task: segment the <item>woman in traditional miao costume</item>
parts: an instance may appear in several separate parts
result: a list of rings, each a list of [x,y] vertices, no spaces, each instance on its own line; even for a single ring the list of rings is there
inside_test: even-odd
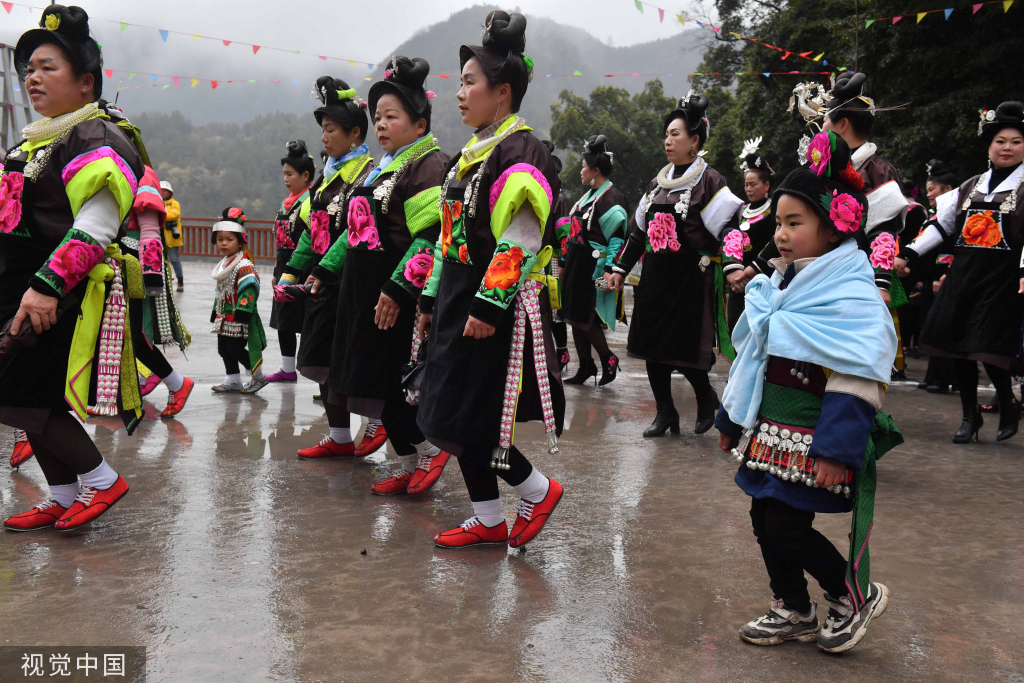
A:
[[[709,103],[705,96],[688,94],[664,120],[665,148],[669,162],[651,183],[648,193],[640,200],[634,217],[640,229],[633,231],[619,260],[606,268],[610,287],[620,290],[626,275],[646,251],[643,274],[636,290],[627,347],[628,356],[647,361],[647,373],[657,405],[657,414],[651,426],[643,433],[645,437],[663,436],[668,431],[679,434],[679,416],[672,400],[671,373],[679,369],[695,390],[698,408],[694,432],[699,435],[712,428],[719,400],[707,374],[714,363],[716,347],[728,360],[734,355],[725,318],[724,281],[720,256],[723,238],[738,225],[742,201],[730,191],[723,176],[704,161],[699,152],[707,140],[710,126],[705,114]]]
[[[524,55],[526,20],[521,14],[493,11],[485,21],[482,46],[461,46],[462,84],[458,97],[463,122],[476,132],[448,170],[441,205],[443,215],[441,237],[435,249],[431,276],[421,300],[423,328],[429,325],[428,354],[422,385],[419,424],[430,441],[457,456],[475,514],[459,526],[434,536],[436,545],[452,548],[491,543],[520,547],[539,534],[562,495],[562,486],[536,469],[513,443],[514,423],[543,419],[551,452],[564,415],[564,402],[548,320],[549,298],[540,296],[543,269],[554,253],[555,236],[545,230],[552,201],[560,186],[549,152],[517,113],[532,75],[532,60]],[[497,478],[514,487],[521,499],[511,533],[503,517]]]
[[[1024,104],[1011,101],[981,112],[979,135],[986,146],[991,169],[967,180],[957,189],[936,197],[936,219],[897,258],[896,268],[914,267],[914,262],[940,247],[948,236],[955,239],[952,263],[922,329],[920,349],[923,354],[953,358],[963,411],[963,422],[953,439],[953,443],[966,443],[978,438],[984,420],[977,406],[978,361],[982,362],[997,392],[1000,418],[996,441],[1008,440],[1018,432],[1022,406],[1013,393],[1010,367],[1021,350],[1024,303],[1024,273],[1021,269],[1024,238]]]
[[[567,323],[561,318],[561,284],[560,279],[566,255],[569,230],[569,215],[572,205],[570,198],[565,192],[559,192],[553,199],[546,229],[557,235],[560,251],[549,263],[545,270],[549,297],[552,309],[551,314],[551,325],[556,347],[560,372],[569,364],[570,358],[567,346],[568,340]],[[551,155],[552,161],[559,177],[563,167],[561,159],[554,155],[554,144],[549,140],[544,140],[543,143]]]
[[[348,200],[346,249],[330,378],[330,391],[347,397],[348,410],[372,419],[380,419],[402,468],[394,475],[374,484],[371,490],[376,495],[397,495],[424,492],[435,484],[450,456],[428,442],[416,424],[417,408],[406,400],[401,383],[403,367],[409,362],[419,296],[431,264],[431,254],[440,230],[439,196],[448,157],[441,152],[430,130],[432,93],[423,89],[430,65],[423,59],[398,56],[392,58],[383,80],[374,83],[367,95],[378,141],[385,153],[380,163]]]
[[[5,529],[24,531],[52,527],[66,531],[96,519],[128,492],[127,482],[110,467],[74,414],[84,421],[90,402],[103,408],[114,407],[131,433],[142,415],[132,340],[130,306],[138,306],[145,295],[139,261],[122,255],[116,241],[120,227],[131,208],[144,167],[136,148],[96,105],[102,89],[101,48],[89,35],[88,16],[82,8],[51,5],[45,9],[39,27],[22,35],[15,50],[15,65],[37,112],[45,118],[24,128],[24,140],[7,152],[0,189],[0,325],[5,327],[0,364],[0,422],[25,430],[50,489],[48,499],[4,522]]]
[[[621,311],[621,296],[617,291],[595,290],[595,282],[605,285],[604,277],[605,265],[615,259],[624,243],[628,203],[625,195],[608,180],[614,167],[613,155],[603,134],[589,137],[585,144],[581,173],[582,183],[590,188],[570,210],[565,271],[562,275],[562,317],[572,328],[579,365],[576,375],[565,380],[565,384],[583,384],[588,378],[597,376],[597,367],[593,359],[592,348],[597,350],[602,364],[602,375],[598,384],[602,386],[614,380],[618,370],[618,358],[610,351],[601,323],[613,332]]]
[[[277,259],[273,276],[275,286],[292,256],[304,230],[304,226],[298,220],[299,211],[309,195],[309,188],[316,172],[313,158],[309,153],[303,140],[296,140],[287,142],[286,148],[287,154],[281,160],[284,184],[289,194],[283,201],[275,220],[275,242]],[[298,301],[273,301],[270,326],[278,331],[278,338],[283,362],[278,370],[268,375],[269,382],[297,382],[296,364],[297,336],[302,330],[306,302]]]
[[[369,126],[364,104],[344,80],[324,76],[316,81],[313,94],[321,104],[314,111],[314,117],[323,130],[321,139],[327,158],[324,169],[314,182],[307,198],[301,203],[295,224],[303,229],[296,248],[279,279],[279,284],[308,283],[317,297],[306,299],[296,367],[300,373],[319,384],[330,431],[318,444],[297,451],[298,458],[350,457],[358,454],[350,431],[350,416],[344,395],[331,395],[328,384],[338,307],[338,284],[344,259],[347,201],[375,167],[364,140]],[[275,300],[281,300],[282,287],[275,289]],[[341,248],[332,250],[341,241]]]

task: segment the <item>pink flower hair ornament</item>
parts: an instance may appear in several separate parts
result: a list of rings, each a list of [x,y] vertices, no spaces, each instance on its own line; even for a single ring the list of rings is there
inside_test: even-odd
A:
[[[829,131],[823,131],[814,136],[808,147],[807,154],[807,159],[810,163],[810,168],[817,176],[827,176],[834,146],[834,142]]]
[[[837,190],[833,190],[831,200],[829,204],[829,217],[839,232],[852,233],[860,229],[863,216],[863,207],[853,196],[847,193],[839,194]]]

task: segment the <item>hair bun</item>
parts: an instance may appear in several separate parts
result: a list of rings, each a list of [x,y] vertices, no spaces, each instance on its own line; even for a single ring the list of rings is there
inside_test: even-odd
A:
[[[606,152],[607,150],[607,139],[605,135],[599,134],[600,135],[595,135],[588,138],[585,144],[586,151],[596,154]]]
[[[833,99],[843,103],[861,95],[867,79],[867,75],[861,72],[856,73],[844,72],[836,80],[832,90]]]
[[[527,25],[527,21],[525,16],[517,12],[509,13],[499,10],[495,10],[488,14],[483,26],[482,41],[483,47],[499,50],[505,52],[524,53],[526,42],[525,33]]]
[[[85,41],[89,36],[88,14],[82,7],[75,6],[51,5],[45,8],[39,23],[39,27],[57,32],[75,41]]]
[[[423,89],[423,85],[430,71],[430,65],[425,59],[417,57],[411,59],[404,56],[394,56],[385,74],[385,80],[394,81],[415,89]]]
[[[221,216],[221,220],[234,222],[244,226],[244,224],[247,218],[239,207],[229,207],[224,209]]]
[[[308,149],[304,140],[298,139],[286,143],[287,156],[294,158],[305,158],[310,156]]]
[[[686,111],[693,117],[695,122],[699,122],[701,118],[704,118],[710,103],[706,96],[699,94],[691,94],[686,97],[680,99],[678,108]]]

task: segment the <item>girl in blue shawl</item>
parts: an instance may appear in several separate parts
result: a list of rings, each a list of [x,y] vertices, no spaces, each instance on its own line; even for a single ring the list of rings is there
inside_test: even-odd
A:
[[[844,652],[862,640],[869,622],[887,608],[889,590],[868,580],[867,539],[870,534],[876,458],[901,440],[887,415],[879,412],[897,345],[891,319],[875,285],[872,264],[859,246],[868,214],[862,180],[851,165],[848,144],[829,131],[815,137],[808,149],[809,166],[792,172],[775,192],[772,209],[777,225],[774,239],[782,256],[772,260],[773,276],[757,275],[746,288],[746,309],[734,329],[733,342],[737,353],[716,422],[721,435],[719,445],[741,463],[735,481],[752,499],[750,515],[774,593],[769,612],[741,627],[741,638],[756,645],[776,645],[788,640],[815,642],[826,652]],[[812,524],[816,513],[840,513],[854,511],[849,562]],[[830,608],[822,627],[808,593],[805,571],[819,581]]]

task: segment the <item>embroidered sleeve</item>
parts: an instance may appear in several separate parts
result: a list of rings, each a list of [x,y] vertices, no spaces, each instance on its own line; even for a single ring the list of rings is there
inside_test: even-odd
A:
[[[256,310],[259,293],[259,281],[254,266],[247,260],[243,260],[238,270],[236,282],[237,299],[234,309],[234,321],[248,324]]]
[[[439,209],[441,186],[434,186],[423,190],[404,201],[404,209],[407,228],[411,236],[415,237],[426,229],[440,224],[441,218],[441,213]]]
[[[490,224],[492,233],[499,241],[511,222],[513,217],[524,203],[529,202],[543,232],[550,210],[553,195],[549,183],[539,169],[527,163],[517,163],[505,170],[491,187],[489,200],[491,212]]]
[[[346,256],[348,244],[348,232],[346,229],[330,248],[320,261],[318,265],[314,267],[311,274],[318,279],[325,282],[335,282],[340,279]]]
[[[443,262],[442,253],[442,235],[439,234],[432,251],[432,260],[430,268],[427,274],[427,280],[421,293],[420,304],[420,310],[424,313],[432,313],[435,299],[441,275]]]
[[[302,233],[293,253],[284,269],[284,274],[293,278],[289,281],[293,283],[307,270],[309,263],[313,256],[312,240],[309,228],[310,200],[307,196],[300,207],[299,213],[296,219],[297,224],[302,225]],[[282,283],[287,282],[282,275]]]
[[[895,237],[890,233],[884,230],[877,233],[870,245],[870,251],[869,260],[875,272],[875,282],[879,289],[888,291],[892,282],[895,257],[899,254],[899,245]]]
[[[72,213],[76,218],[84,203],[102,188],[107,187],[115,198],[119,211],[119,218],[114,229],[114,233],[133,205],[138,186],[138,180],[126,161],[108,145],[79,155],[67,164],[62,171],[62,179],[71,205]]]
[[[606,273],[618,273],[624,275],[628,274],[646,251],[647,244],[646,221],[638,222],[638,228],[631,231],[627,239],[625,248],[611,264],[606,266]]]
[[[601,215],[598,221],[602,234],[608,242],[607,255],[605,259],[605,263],[611,262],[621,249],[624,243],[625,229],[627,218],[627,213],[624,207],[617,204]]]
[[[738,228],[734,228],[726,233],[722,247],[722,254],[723,272],[727,273],[744,268],[744,255],[752,249],[749,235]]]
[[[160,234],[160,214],[149,207],[141,211],[137,211],[136,217],[140,228],[139,255],[145,284],[147,288],[159,288],[163,286],[163,243]]]
[[[496,248],[474,300],[470,306],[470,315],[495,326],[503,313],[512,302],[537,260],[537,254],[541,247],[543,221],[534,212],[532,204],[522,204],[498,240]]]
[[[414,305],[417,298],[424,287],[433,265],[433,258],[434,246],[430,240],[421,237],[414,240],[405,253],[389,280],[384,284],[382,291],[401,305]]]

